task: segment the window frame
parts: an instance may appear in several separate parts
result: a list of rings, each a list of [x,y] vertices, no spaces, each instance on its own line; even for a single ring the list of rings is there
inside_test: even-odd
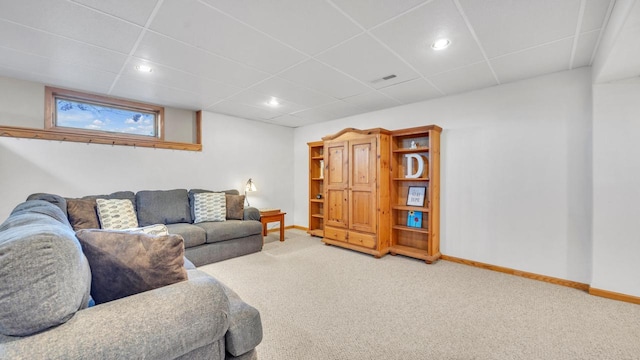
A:
[[[85,137],[99,137],[103,139],[111,139],[115,142],[125,141],[141,141],[164,142],[164,107],[122,99],[58,88],[45,86],[45,131],[58,132],[68,134],[76,134]],[[156,114],[156,136],[148,136],[124,133],[118,133],[101,130],[81,129],[79,128],[56,126],[56,98],[66,99],[72,101],[89,102],[100,106],[111,107],[135,111],[151,112]]]

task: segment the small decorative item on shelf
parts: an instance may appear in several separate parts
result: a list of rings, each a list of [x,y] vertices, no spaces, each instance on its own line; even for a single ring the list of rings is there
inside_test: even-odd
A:
[[[324,160],[320,160],[320,174],[319,178],[322,179],[324,178]]]
[[[411,149],[416,149],[418,148],[418,144],[414,141],[411,141],[410,146]]]
[[[405,154],[407,166],[406,167],[406,171],[405,178],[419,178],[423,174],[424,170],[424,158],[419,154]],[[413,167],[414,159],[417,161],[418,167],[415,173],[413,171]]]
[[[413,186],[409,186],[408,191],[407,202],[407,206],[414,206],[423,207],[425,202],[426,187]]]
[[[318,193],[316,196],[317,199],[322,199],[322,194]]]
[[[424,214],[420,211],[409,211],[408,214],[407,222],[407,226],[410,227],[421,228],[422,226],[422,214]]]

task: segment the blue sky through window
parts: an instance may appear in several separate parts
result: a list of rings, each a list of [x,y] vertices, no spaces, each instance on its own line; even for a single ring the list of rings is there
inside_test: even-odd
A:
[[[93,130],[156,137],[156,114],[145,112],[76,101],[67,99],[56,98],[56,125],[60,127],[66,127],[90,130]]]

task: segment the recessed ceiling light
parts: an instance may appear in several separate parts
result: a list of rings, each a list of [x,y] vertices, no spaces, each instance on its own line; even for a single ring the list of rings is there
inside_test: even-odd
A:
[[[272,97],[267,103],[267,105],[274,107],[275,107],[280,105],[280,102],[274,97]]]
[[[450,40],[443,38],[435,41],[431,46],[434,50],[440,50],[444,49],[450,45],[451,44]]]
[[[146,65],[136,65],[135,69],[141,72],[152,72],[152,68],[150,66]]]

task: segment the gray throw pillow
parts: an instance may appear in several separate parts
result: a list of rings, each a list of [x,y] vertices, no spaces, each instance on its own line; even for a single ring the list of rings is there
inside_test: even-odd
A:
[[[104,303],[185,280],[187,280],[187,273],[184,267],[184,247],[183,238],[179,235],[165,235],[157,236],[136,232],[95,230],[85,229],[76,233],[91,267],[92,282],[91,287],[91,295],[97,304]]]
[[[136,194],[137,208],[137,213],[139,226],[145,226],[157,224],[191,223],[192,219],[187,190],[185,189],[177,189],[173,190],[140,191]]]

